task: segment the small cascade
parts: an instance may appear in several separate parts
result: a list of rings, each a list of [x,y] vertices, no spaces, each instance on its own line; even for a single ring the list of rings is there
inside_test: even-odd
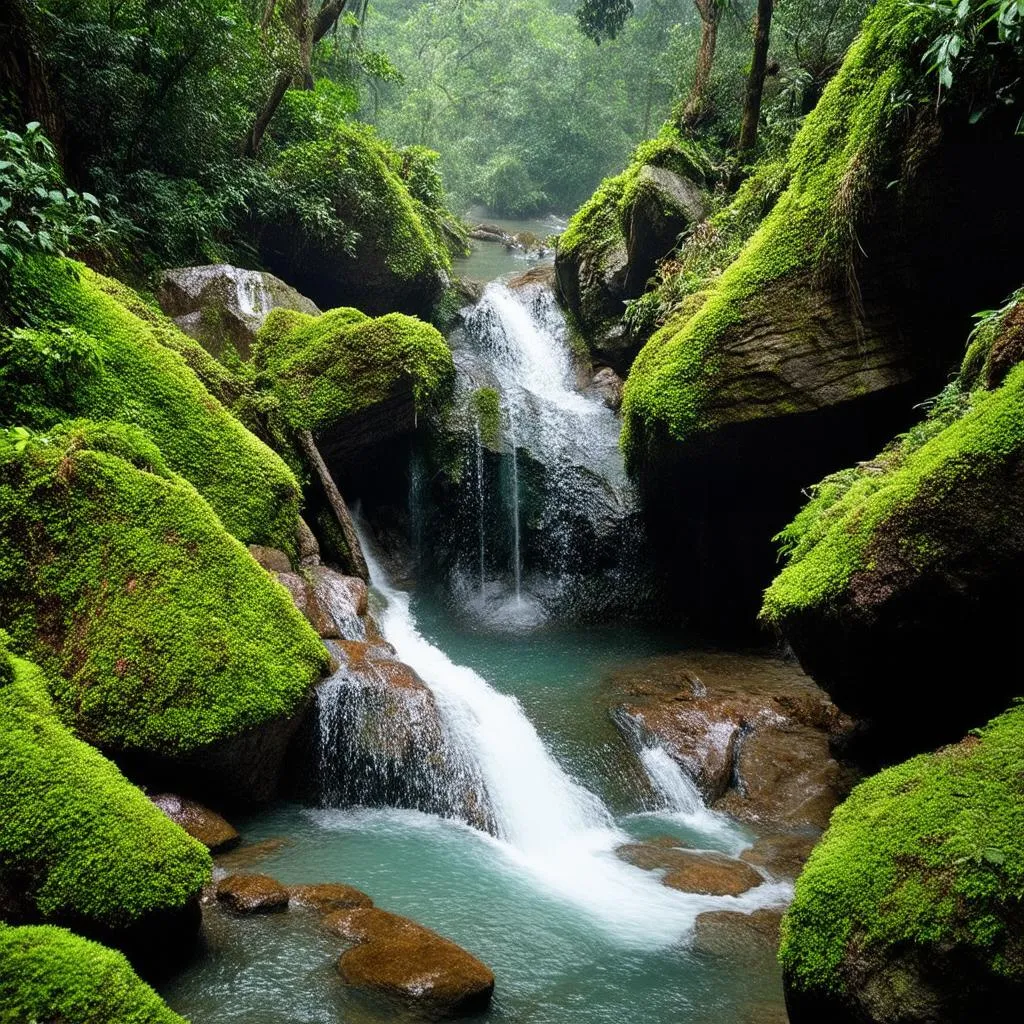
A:
[[[554,759],[516,699],[495,690],[474,670],[454,663],[418,631],[408,594],[391,586],[364,541],[373,584],[387,602],[380,620],[385,635],[397,653],[429,687],[453,742],[475,768],[488,797],[499,848],[510,861],[553,896],[572,905],[613,934],[623,945],[649,946],[672,943],[686,933],[699,913],[722,906],[720,898],[683,893],[663,886],[657,877],[617,858],[613,852],[630,838],[618,828],[602,800],[573,779]],[[728,902],[731,909],[749,909],[777,901],[780,893],[767,884]]]
[[[549,286],[536,283],[515,288],[493,281],[450,338],[459,371],[455,429],[463,437],[464,463],[459,494],[448,493],[433,513],[443,572],[463,610],[497,627],[531,627],[549,616],[580,618],[624,611],[636,612],[651,593],[643,525],[635,492],[626,475],[618,445],[620,421],[598,398],[579,392],[564,317]],[[472,531],[444,511],[453,508],[475,509],[477,520]],[[488,416],[486,432],[481,425],[482,408]]]
[[[244,316],[262,319],[272,307],[272,300],[265,283],[263,273],[230,266],[223,269],[234,284],[238,309]]]

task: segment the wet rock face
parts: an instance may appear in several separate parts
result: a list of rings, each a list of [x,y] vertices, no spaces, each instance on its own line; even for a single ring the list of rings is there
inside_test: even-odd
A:
[[[432,1019],[466,1016],[483,1012],[489,1005],[494,987],[494,975],[484,964],[457,945],[408,919],[376,908],[358,908],[337,912],[324,919],[324,926],[354,945],[338,959],[338,972],[347,985],[389,997]]]
[[[595,373],[588,385],[586,391],[600,398],[606,406],[614,411],[618,411],[621,407],[624,382],[610,367],[603,367]]]
[[[765,880],[750,864],[721,854],[686,849],[677,841],[665,836],[664,839],[623,845],[616,852],[619,857],[644,870],[663,871],[662,882],[667,886],[685,892],[701,895],[724,896],[737,896],[761,884]]]
[[[775,657],[698,653],[651,659],[616,674],[609,680],[613,693],[622,697],[613,710],[613,717],[630,742],[662,746],[696,784],[708,805],[769,829],[824,829],[833,807],[845,797],[856,777],[832,756],[830,743],[847,735],[854,725],[798,667]]]
[[[342,640],[329,644],[340,665],[336,673],[319,685],[316,695],[316,713],[309,745],[316,762],[311,774],[317,785],[316,799],[322,806],[386,806],[405,807],[462,819],[479,828],[493,830],[483,784],[472,761],[460,756],[458,745],[448,733],[433,694],[410,667],[395,659],[390,648],[363,641]]]
[[[245,270],[225,264],[166,269],[159,276],[155,293],[161,307],[185,333],[196,339],[215,357],[221,358],[231,350],[243,358],[248,358],[257,331],[272,308],[286,308],[312,314],[320,313],[317,306],[279,278],[266,272]]]
[[[290,906],[307,907],[323,914],[329,914],[343,910],[373,907],[373,901],[369,896],[354,887],[339,883],[321,883],[290,886],[288,888]]]
[[[257,914],[287,911],[289,900],[289,892],[285,887],[269,876],[261,874],[235,874],[222,879],[216,886],[216,899],[236,913],[245,914]]]
[[[240,834],[233,826],[217,813],[194,801],[171,794],[161,794],[151,797],[152,802],[190,835],[202,842],[212,853],[224,852],[238,845],[241,840]]]

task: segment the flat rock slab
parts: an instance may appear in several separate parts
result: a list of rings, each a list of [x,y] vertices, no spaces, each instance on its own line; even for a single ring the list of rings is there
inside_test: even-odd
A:
[[[748,914],[734,911],[713,911],[700,914],[696,919],[694,931],[693,949],[698,952],[731,959],[748,959],[773,954],[778,948],[783,911],[779,908],[762,908]]]
[[[433,1019],[466,1016],[483,1012],[489,1005],[494,987],[494,974],[480,961],[457,945],[409,919],[375,908],[357,908],[335,912],[324,919],[324,926],[353,945],[340,956],[337,967],[342,979],[352,987],[381,994],[404,1004]]]
[[[269,876],[261,874],[234,874],[223,879],[216,885],[216,896],[218,900],[236,913],[249,914],[269,913],[286,911],[289,901],[289,890]]]
[[[173,794],[161,794],[151,797],[151,801],[172,820],[184,829],[187,833],[201,842],[213,853],[218,853],[232,849],[240,843],[241,837],[237,830],[220,815],[199,803]]]
[[[291,905],[308,907],[321,913],[327,914],[342,910],[358,908],[368,908],[373,906],[373,901],[368,895],[353,887],[338,882],[289,886],[288,891]]]
[[[764,878],[749,864],[718,853],[689,850],[670,843],[669,837],[659,837],[651,842],[626,844],[616,850],[618,857],[646,870],[659,870],[664,872],[662,882],[669,887],[695,894],[721,896],[737,896],[762,883]]]
[[[801,833],[784,833],[759,837],[752,846],[740,854],[741,860],[764,870],[778,879],[796,879],[820,836]]]

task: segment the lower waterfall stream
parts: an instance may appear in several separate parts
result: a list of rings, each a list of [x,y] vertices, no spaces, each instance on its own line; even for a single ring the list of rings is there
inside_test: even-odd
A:
[[[541,629],[510,631],[458,615],[433,592],[404,591],[393,584],[367,544],[379,624],[396,657],[413,668],[437,702],[449,740],[486,793],[494,835],[452,818],[393,808],[276,806],[238,824],[247,845],[231,856],[240,869],[266,872],[286,884],[339,881],[364,889],[380,907],[405,914],[460,944],[493,968],[496,994],[485,1019],[518,1024],[707,1024],[784,1021],[780,983],[772,949],[742,949],[734,958],[691,947],[693,921],[701,912],[777,906],[788,896],[788,886],[766,882],[739,897],[694,895],[663,886],[657,874],[626,863],[614,851],[624,843],[668,835],[695,849],[739,853],[752,839],[739,824],[706,808],[694,786],[665,751],[653,746],[630,751],[613,726],[601,681],[610,671],[678,646],[679,641],[638,626],[588,626],[549,622]],[[317,1024],[406,1020],[401,1010],[366,1001],[340,985],[334,966],[339,952],[337,940],[317,929],[313,915],[297,912],[254,919],[233,917],[214,908],[205,915],[206,950],[200,960],[160,989],[172,1006],[196,1024]],[[513,599],[518,559],[502,600]],[[473,553],[482,541],[474,530],[466,540]]]

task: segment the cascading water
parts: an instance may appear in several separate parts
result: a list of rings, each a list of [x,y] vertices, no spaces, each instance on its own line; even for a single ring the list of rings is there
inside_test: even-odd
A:
[[[434,518],[445,537],[439,547],[448,552],[446,570],[464,609],[493,625],[530,628],[547,616],[574,617],[635,610],[648,591],[645,546],[636,495],[624,471],[618,445],[620,423],[598,398],[579,392],[564,317],[549,286],[535,283],[515,287],[493,281],[450,338],[459,372],[459,416],[466,455],[460,495],[449,496]],[[493,418],[482,441],[478,396],[486,392],[494,396]],[[475,510],[475,530],[442,511],[453,507]],[[486,560],[479,554],[483,535]]]
[[[737,899],[700,896],[667,889],[655,877],[618,859],[613,850],[627,839],[600,798],[573,780],[551,755],[516,698],[497,692],[474,670],[456,664],[419,633],[412,613],[408,594],[390,586],[370,547],[363,541],[374,584],[387,603],[380,617],[383,632],[402,660],[413,668],[431,690],[455,745],[472,760],[486,790],[499,847],[511,861],[556,896],[571,903],[603,925],[623,943],[647,947],[676,940],[689,929],[698,913],[725,905],[742,910],[779,901],[781,889],[765,884]]]

